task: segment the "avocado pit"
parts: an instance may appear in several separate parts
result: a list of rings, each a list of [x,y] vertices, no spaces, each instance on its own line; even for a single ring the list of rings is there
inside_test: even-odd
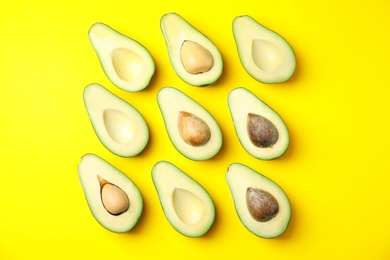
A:
[[[206,72],[210,70],[213,66],[214,62],[212,54],[203,46],[195,42],[186,40],[183,43],[180,50],[180,59],[186,71],[191,74],[197,74]]]
[[[179,133],[182,139],[188,144],[194,146],[200,146],[206,144],[209,140],[211,136],[211,132],[209,127],[204,120],[193,114],[185,111],[180,111],[178,119],[178,127]]]
[[[247,120],[247,130],[249,137],[251,141],[256,147],[263,148],[272,147],[277,141],[279,137],[278,131],[274,124],[268,119],[262,116],[252,113],[248,113]]]
[[[279,205],[277,201],[274,196],[270,193],[261,189],[248,187],[246,194],[246,199],[248,210],[251,216],[257,221],[262,222],[266,222],[270,220],[276,216],[279,211]]]
[[[127,211],[130,205],[130,202],[128,197],[124,191],[122,189],[115,185],[105,180],[101,177],[98,174],[98,179],[100,186],[100,190],[101,200],[104,207],[110,214],[115,215],[119,215]]]

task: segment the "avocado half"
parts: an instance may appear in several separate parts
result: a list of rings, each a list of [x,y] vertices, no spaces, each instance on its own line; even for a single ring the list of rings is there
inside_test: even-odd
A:
[[[175,13],[167,13],[161,18],[160,25],[166,44],[170,61],[177,75],[185,82],[193,86],[206,86],[215,83],[221,76],[223,69],[223,62],[222,57],[218,49],[211,40],[182,17]]]
[[[238,53],[242,64],[246,71],[255,79],[264,83],[281,83],[287,81],[294,73],[296,66],[296,60],[294,52],[289,43],[281,36],[277,33],[265,27],[248,15],[237,16],[233,21],[233,33]]]
[[[112,93],[101,85],[93,83],[85,87],[83,94],[84,103],[92,125],[97,136],[100,141],[108,150],[117,155],[123,157],[132,157],[137,155],[145,149],[149,139],[149,130],[145,120],[138,110],[130,104]]]
[[[210,112],[194,100],[179,90],[173,87],[163,87],[158,93],[157,98],[159,107],[165,124],[166,130],[171,141],[175,148],[184,156],[192,160],[201,161],[209,159],[215,156],[220,151],[222,144],[222,135],[221,130],[217,122]]]
[[[290,140],[288,130],[286,125],[282,118],[269,106],[247,89],[242,87],[238,87],[230,92],[228,98],[228,103],[237,136],[241,144],[249,154],[258,159],[269,160],[277,158],[283,155],[288,148]]]
[[[275,182],[245,165],[236,163],[230,165],[226,174],[226,180],[230,189],[234,203],[236,211],[240,220],[249,231],[258,236],[264,238],[274,238],[279,236],[285,232],[289,224],[291,215],[291,208],[289,200],[285,192]]]
[[[130,231],[138,222],[143,210],[143,199],[139,189],[130,178],[100,157],[93,154],[85,154],[82,158],[78,166],[78,173],[80,182],[82,186],[87,203],[91,212],[96,220],[106,229],[116,233],[122,233]]]
[[[135,40],[118,32],[104,23],[94,23],[88,33],[89,39],[100,61],[102,67],[106,75],[113,84],[126,91],[135,92],[145,89],[149,84],[155,72],[155,63],[150,53],[145,47]]]
[[[212,199],[206,190],[196,181],[177,167],[171,163],[166,161],[160,161],[153,166],[152,173],[152,179],[156,189],[162,208],[167,219],[174,229],[185,236],[192,237],[199,237],[205,234],[213,224],[215,219],[215,207]]]

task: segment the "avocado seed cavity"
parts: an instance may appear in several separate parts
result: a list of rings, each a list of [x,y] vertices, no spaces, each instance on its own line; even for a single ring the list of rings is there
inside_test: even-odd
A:
[[[125,48],[117,48],[112,51],[112,63],[115,70],[119,78],[127,82],[131,82],[137,79],[142,72],[144,67],[144,61],[140,55],[133,51]]]
[[[206,72],[210,70],[213,66],[214,62],[212,54],[203,46],[195,42],[186,40],[182,44],[180,52],[180,58],[183,65],[186,71],[191,74],[197,74]]]
[[[203,201],[195,194],[185,189],[175,188],[173,192],[172,197],[173,207],[176,213],[180,220],[189,225],[193,225],[199,222],[205,214],[206,208]]]
[[[122,189],[115,185],[105,180],[101,177],[98,174],[98,180],[100,184],[100,190],[101,200],[104,207],[110,214],[115,215],[119,215],[127,211],[130,205],[130,203],[128,197],[124,191]]]
[[[263,148],[272,147],[277,141],[279,136],[278,131],[274,124],[268,119],[262,116],[251,113],[249,113],[247,117],[247,130],[249,137],[251,141],[256,147]]]
[[[270,193],[261,189],[248,187],[246,194],[247,207],[250,214],[256,221],[262,222],[266,222],[270,220],[276,216],[279,211],[279,205],[277,201],[274,196]]]
[[[276,45],[268,41],[260,39],[255,39],[252,43],[252,57],[255,64],[259,69],[264,71],[271,72],[275,71],[277,68],[282,62],[282,55],[280,51]]]
[[[180,111],[178,119],[178,127],[179,133],[183,140],[188,144],[192,146],[199,146],[203,145],[208,142],[211,136],[211,132],[210,129],[204,120],[193,114],[184,111]]]
[[[115,142],[122,145],[128,143],[133,140],[136,134],[136,126],[128,115],[119,110],[113,109],[106,109],[103,113],[103,122],[108,134],[112,139]]]

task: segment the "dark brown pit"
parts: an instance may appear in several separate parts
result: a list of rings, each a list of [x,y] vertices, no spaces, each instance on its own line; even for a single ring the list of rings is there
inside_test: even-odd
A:
[[[246,198],[247,205],[249,212],[253,218],[257,221],[261,222],[265,222],[270,220],[276,216],[279,210],[279,206],[277,201],[274,196],[270,193],[264,190],[251,187],[247,189]]]
[[[252,113],[248,113],[247,120],[247,129],[249,137],[252,143],[257,147],[263,148],[272,147],[277,141],[279,136],[278,131],[274,124],[268,119],[262,116]]]
[[[178,119],[178,128],[180,135],[185,142],[190,145],[195,146],[199,146],[203,145],[208,142],[211,136],[211,132],[209,127],[202,119],[195,115],[191,113],[180,111]]]

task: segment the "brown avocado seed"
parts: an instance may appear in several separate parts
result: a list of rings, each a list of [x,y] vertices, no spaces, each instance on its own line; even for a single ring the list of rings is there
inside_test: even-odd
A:
[[[178,127],[179,133],[183,140],[188,144],[194,146],[199,146],[203,145],[208,142],[211,136],[211,132],[210,129],[204,120],[193,114],[184,111],[180,111],[178,118]]]
[[[279,210],[279,205],[277,201],[274,196],[270,193],[261,189],[248,187],[246,194],[247,207],[250,214],[255,220],[261,222],[265,222],[270,220],[276,216]]]
[[[247,130],[249,137],[251,141],[256,147],[263,148],[272,147],[277,141],[279,136],[278,131],[274,124],[268,119],[262,116],[252,113],[248,113],[247,120]]]
[[[104,207],[110,214],[115,215],[119,215],[127,211],[130,205],[130,202],[127,195],[126,194],[122,189],[115,185],[105,180],[101,177],[98,174],[98,180],[100,184],[100,190],[101,200]]]

